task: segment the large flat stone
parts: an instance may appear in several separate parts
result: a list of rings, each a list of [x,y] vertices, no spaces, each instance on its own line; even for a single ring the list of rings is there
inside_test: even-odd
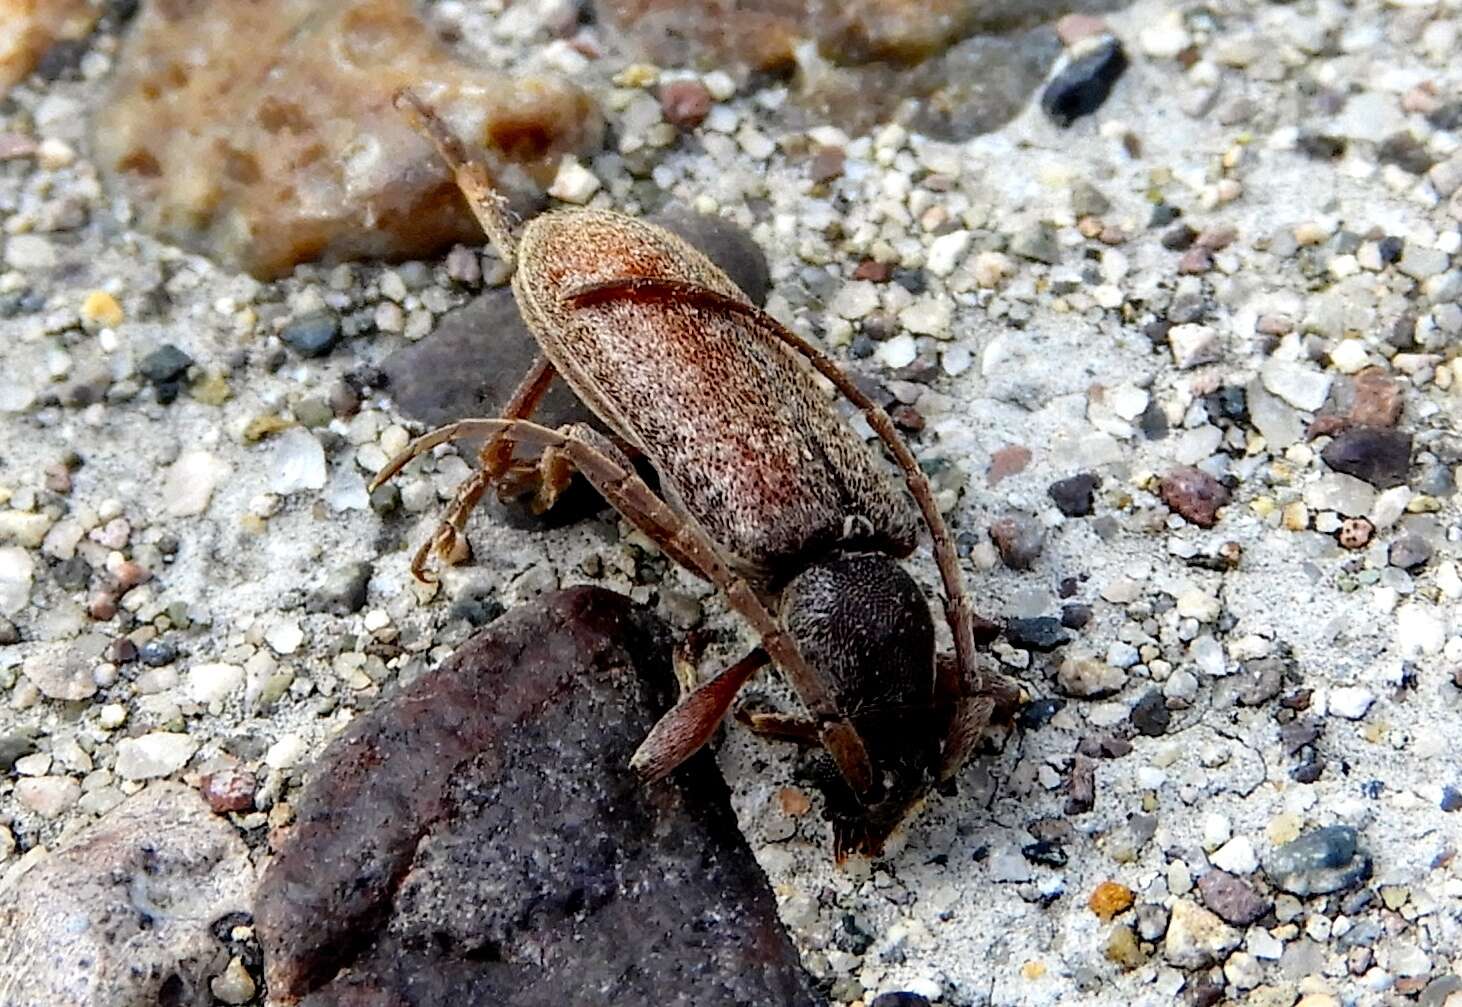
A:
[[[272,996],[316,1007],[355,1005],[561,1004],[585,1002],[607,1005],[678,1004],[699,1006],[818,1003],[781,927],[766,882],[739,831],[714,764],[703,754],[666,782],[643,787],[628,769],[628,759],[673,694],[666,636],[657,621],[617,593],[578,587],[516,609],[464,644],[450,659],[354,722],[323,754],[297,804],[298,818],[263,879],[256,912]]]

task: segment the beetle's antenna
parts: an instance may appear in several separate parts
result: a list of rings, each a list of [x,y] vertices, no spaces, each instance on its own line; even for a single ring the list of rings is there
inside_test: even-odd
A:
[[[442,158],[454,173],[456,183],[500,259],[512,270],[516,263],[516,243],[509,220],[507,201],[494,187],[485,165],[470,155],[460,140],[434,111],[407,87],[395,92],[393,101],[396,108],[402,111],[412,126],[432,141]]]

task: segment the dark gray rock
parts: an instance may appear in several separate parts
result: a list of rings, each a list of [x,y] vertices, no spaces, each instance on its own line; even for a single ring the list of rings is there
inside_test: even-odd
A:
[[[1130,720],[1133,726],[1140,734],[1151,737],[1161,736],[1166,732],[1171,720],[1171,713],[1167,708],[1165,699],[1160,690],[1152,689],[1147,692],[1137,701],[1130,715]]]
[[[139,373],[150,382],[156,385],[179,381],[194,362],[191,357],[173,344],[165,344],[146,355],[138,364]]]
[[[318,311],[300,317],[289,322],[280,333],[280,339],[302,357],[311,358],[326,355],[336,345],[341,333],[340,320],[335,313],[328,311]]]
[[[18,759],[31,754],[37,750],[36,739],[41,733],[34,728],[26,727],[0,734],[0,772],[9,773]]]
[[[1071,640],[1069,634],[1064,632],[1060,620],[1055,617],[1033,617],[1029,618],[1012,618],[1007,622],[1005,634],[1008,642],[1014,647],[1040,652],[1049,652],[1062,646]]]
[[[1405,484],[1409,470],[1412,439],[1411,434],[1387,428],[1360,426],[1341,432],[1322,452],[1322,458],[1330,468],[1363,480],[1379,488],[1385,489]]]
[[[1060,512],[1067,517],[1083,517],[1091,514],[1094,506],[1094,494],[1100,483],[1100,477],[1091,473],[1080,473],[1068,478],[1056,481],[1048,487],[1047,492]]]
[[[306,601],[306,611],[313,613],[325,613],[341,616],[360,611],[365,606],[369,581],[372,575],[372,565],[368,562],[355,562],[335,569],[328,574],[323,583],[310,594]]]
[[[579,588],[548,595],[513,611],[469,640],[453,656],[358,719],[326,750],[296,804],[297,819],[263,878],[255,908],[271,995],[316,1007],[409,1003],[416,1007],[508,1003],[534,1007],[583,1002],[588,990],[595,1004],[718,1007],[745,1004],[818,1004],[781,927],[770,891],[735,822],[725,786],[705,753],[664,782],[646,787],[627,768],[630,755],[675,694],[667,635],[649,612],[606,590]]]
[[[1393,541],[1389,549],[1389,564],[1407,570],[1413,570],[1423,566],[1433,557],[1433,547],[1426,539],[1418,535],[1407,534]]]
[[[1349,826],[1331,826],[1312,831],[1274,850],[1263,862],[1264,872],[1275,886],[1290,893],[1301,896],[1348,891],[1370,878],[1372,863],[1369,854],[1359,847],[1357,830]]]

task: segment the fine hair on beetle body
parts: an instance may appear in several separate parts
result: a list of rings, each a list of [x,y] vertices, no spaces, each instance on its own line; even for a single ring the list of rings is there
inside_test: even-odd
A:
[[[1013,682],[978,671],[972,613],[953,544],[923,472],[887,416],[822,352],[756,307],[719,267],[680,238],[649,222],[598,208],[555,209],[530,220],[517,238],[486,170],[420,99],[403,90],[396,103],[433,140],[498,255],[514,270],[511,288],[541,351],[498,418],[460,420],[420,437],[376,475],[372,490],[421,453],[464,436],[486,437],[477,470],[462,484],[441,526],[413,557],[412,573],[425,580],[431,553],[451,563],[466,557],[465,520],[491,487],[532,488],[537,507],[549,507],[576,471],[675,562],[715,585],[761,639],[749,654],[683,695],[638,749],[632,764],[649,780],[666,775],[710,739],[743,685],[765,664],[776,665],[807,708],[805,714],[747,714],[754,731],[824,748],[835,767],[824,787],[837,857],[879,854],[890,834],[936,783],[956,773],[993,717],[1010,713],[1022,698]],[[921,522],[932,539],[955,653],[937,654],[934,625],[925,596],[898,562],[914,552]],[[528,418],[554,379],[562,378],[614,436],[582,424],[549,430]],[[901,472],[903,484],[820,393],[809,365],[861,411]],[[635,473],[629,455],[643,456],[660,477],[658,494]],[[515,446],[539,449],[537,458],[517,459]]]

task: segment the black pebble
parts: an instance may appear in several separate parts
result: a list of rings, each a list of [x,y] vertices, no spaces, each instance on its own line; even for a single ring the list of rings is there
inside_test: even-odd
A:
[[[1171,713],[1167,708],[1165,700],[1161,692],[1153,688],[1143,695],[1134,706],[1130,716],[1132,724],[1140,734],[1151,737],[1158,737],[1165,733],[1171,721]]]
[[[1063,631],[1060,620],[1054,617],[1044,616],[1031,618],[1013,618],[1007,621],[1006,632],[1007,641],[1014,647],[1040,652],[1049,652],[1069,642],[1071,636]]]
[[[167,642],[159,640],[152,640],[143,645],[139,652],[139,659],[145,664],[151,667],[159,667],[168,665],[175,661],[178,655],[176,647]]]
[[[1062,848],[1048,841],[1039,841],[1022,847],[1022,853],[1025,858],[1033,863],[1059,868],[1065,866],[1068,861],[1068,856]]]
[[[1090,605],[1079,603],[1073,603],[1062,606],[1061,623],[1063,627],[1073,630],[1080,630],[1088,624],[1092,615],[1092,609]]]
[[[139,365],[139,371],[147,380],[155,385],[174,384],[179,381],[194,362],[192,358],[173,344],[165,344],[144,357]],[[159,388],[159,400],[163,396]],[[175,389],[172,397],[176,397]]]
[[[1025,706],[1021,711],[1019,717],[1019,726],[1026,731],[1035,731],[1045,726],[1065,705],[1065,701],[1058,698],[1044,698],[1035,700]]]
[[[930,1002],[922,995],[910,992],[899,991],[886,993],[880,995],[872,1001],[870,1007],[930,1007]]]
[[[1069,126],[1075,119],[1095,112],[1106,100],[1115,84],[1127,67],[1128,61],[1120,41],[1110,38],[1098,44],[1096,48],[1071,62],[1047,85],[1041,100],[1042,108],[1059,126]]]
[[[1100,483],[1099,477],[1091,473],[1080,473],[1068,478],[1054,482],[1047,489],[1048,494],[1063,515],[1069,517],[1083,517],[1092,514],[1094,506],[1094,494]]]

